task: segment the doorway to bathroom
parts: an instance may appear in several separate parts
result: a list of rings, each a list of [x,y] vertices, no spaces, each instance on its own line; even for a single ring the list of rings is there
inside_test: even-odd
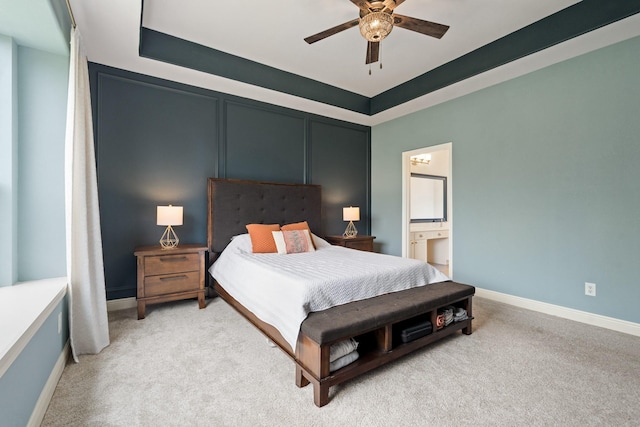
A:
[[[404,152],[402,156],[402,245],[402,256],[418,259],[428,262],[452,278],[453,274],[452,239],[453,224],[452,205],[453,184],[452,179],[452,142]]]

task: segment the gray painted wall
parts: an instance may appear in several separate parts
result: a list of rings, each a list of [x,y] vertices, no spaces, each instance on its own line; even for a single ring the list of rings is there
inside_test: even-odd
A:
[[[401,153],[408,150],[453,141],[453,279],[487,289],[634,322],[640,322],[640,313],[636,307],[640,297],[640,214],[640,86],[638,82],[640,67],[640,38],[634,38],[413,114],[376,126],[372,130],[372,229],[384,252],[400,255],[401,251]],[[584,281],[597,283],[597,297],[584,296]]]
[[[23,281],[66,276],[64,176],[64,156],[69,58],[21,46],[18,51],[19,80],[18,85],[19,148],[18,163],[18,279]]]
[[[17,76],[18,72],[17,61],[17,46],[11,37],[0,35],[0,149],[3,154],[0,158],[0,235],[5,237],[0,240],[0,286],[9,286],[17,281],[17,189],[18,185],[17,180],[18,123],[17,116]]]
[[[16,45],[10,37],[0,36],[0,63],[2,80],[0,84],[2,125],[0,129],[0,148],[4,154],[0,164],[0,227],[8,227],[1,234],[7,237],[0,242],[0,285],[12,285],[16,282],[62,276],[66,275],[64,200],[64,147],[68,69],[68,57]]]
[[[37,402],[49,377],[69,338],[68,329],[68,296],[65,296],[53,310],[16,359],[0,379],[0,411],[3,426],[26,426],[35,408]],[[62,312],[62,332],[58,334],[58,316]]]
[[[0,240],[0,285],[13,285],[18,281],[66,276],[64,201],[64,147],[68,58],[16,45],[8,38],[0,35],[0,77],[8,75],[6,66],[14,71],[10,87],[0,82],[1,113],[7,103],[11,105],[11,135],[7,135],[7,129],[0,125],[0,151],[9,154],[0,158],[0,174],[9,171],[8,180],[0,179],[0,221],[11,229],[1,234],[12,238]],[[0,412],[3,425],[26,425],[47,380],[68,339],[67,302],[66,296],[33,337],[9,368],[0,378]],[[60,311],[63,319],[62,334],[57,333],[57,320]],[[7,39],[13,51],[9,56],[4,56]],[[5,259],[5,249],[9,252]]]

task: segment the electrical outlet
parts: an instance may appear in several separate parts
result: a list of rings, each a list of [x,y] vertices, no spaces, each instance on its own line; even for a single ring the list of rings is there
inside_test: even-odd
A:
[[[585,295],[590,296],[596,296],[596,285],[595,283],[585,282]]]
[[[58,334],[60,334],[62,330],[62,315],[61,311],[58,315]]]

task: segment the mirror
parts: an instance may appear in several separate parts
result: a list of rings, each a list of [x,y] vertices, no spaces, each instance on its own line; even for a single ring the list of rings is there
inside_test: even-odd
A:
[[[414,223],[425,222],[443,222],[447,220],[447,188],[446,190],[447,178],[444,176],[438,176],[415,173],[411,173],[410,184],[410,222]]]

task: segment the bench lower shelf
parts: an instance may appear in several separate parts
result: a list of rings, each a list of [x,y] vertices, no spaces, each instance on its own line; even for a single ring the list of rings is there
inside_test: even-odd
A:
[[[404,319],[400,322],[385,325],[381,328],[351,337],[359,341],[364,339],[365,345],[358,348],[360,356],[356,361],[333,372],[329,372],[329,355],[331,343],[319,344],[303,336],[298,343],[298,352],[296,362],[296,385],[303,387],[311,383],[314,389],[314,403],[319,407],[326,405],[328,401],[329,388],[333,386],[349,380],[378,367],[384,365],[459,331],[467,335],[472,333],[471,296],[448,304],[464,307],[470,315],[467,319],[453,323],[432,333],[406,343],[398,343],[397,335],[400,331],[393,326],[409,321],[421,319],[428,317],[434,320],[439,307],[409,319]]]
[[[352,378],[359,374],[358,369],[365,372],[393,361],[401,357],[426,346],[447,336],[451,335],[460,330],[465,328],[470,327],[472,318],[469,319],[450,325],[433,333],[410,342],[401,344],[389,351],[384,351],[376,349],[368,351],[361,356],[358,360],[334,372],[327,377],[321,380],[334,385]]]
[[[321,378],[317,378],[313,373],[296,363],[296,384],[301,387],[311,383],[314,387],[314,403],[320,407],[328,403],[328,392],[330,387],[352,379],[364,373],[382,366],[461,330],[468,330],[467,335],[471,333],[471,325],[473,317],[450,325],[425,336],[410,342],[401,344],[388,351],[377,349],[371,349],[362,353],[358,360]]]
[[[387,323],[380,324],[367,330],[354,331],[352,335],[337,337],[333,341],[320,344],[311,339],[308,335],[300,332],[296,350],[292,349],[277,330],[273,326],[258,319],[253,313],[230,296],[219,283],[213,282],[217,294],[234,308],[284,351],[295,362],[295,382],[298,387],[303,387],[311,383],[314,391],[314,404],[320,408],[329,402],[329,388],[358,376],[388,363],[459,331],[467,335],[472,334],[472,300],[475,289],[471,287],[462,295],[446,299],[446,304],[425,306],[421,311],[405,318],[400,316]],[[451,324],[430,334],[406,343],[400,343],[399,336],[400,330],[399,326],[414,322],[419,323],[429,318],[435,326],[438,309],[451,305],[465,309],[469,317],[462,321]],[[332,344],[354,337],[360,344],[358,350],[360,356],[358,360],[334,372],[330,372],[330,348]],[[451,283],[459,288],[460,284]]]

